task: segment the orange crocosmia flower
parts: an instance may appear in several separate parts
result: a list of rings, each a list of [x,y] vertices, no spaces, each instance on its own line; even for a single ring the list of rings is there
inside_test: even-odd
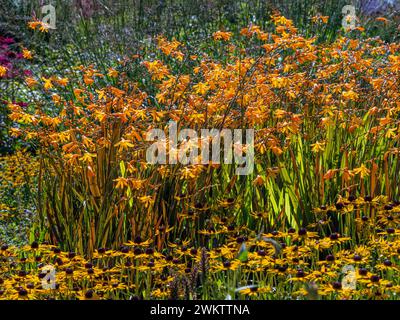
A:
[[[101,100],[105,98],[106,96],[105,91],[103,90],[96,90],[96,91],[98,94],[98,99]]]
[[[116,78],[118,75],[118,71],[114,70],[116,69],[110,68],[108,70],[108,76],[114,78]]]
[[[369,109],[368,113],[369,115],[373,115],[379,112],[379,111],[378,107],[373,107]]]
[[[325,150],[325,142],[318,142],[318,141],[310,146],[313,148],[311,149],[313,153],[318,153]]]
[[[229,32],[218,31],[214,33],[213,32],[213,36],[214,40],[221,40],[228,41],[230,38],[232,34],[233,33]]]
[[[84,162],[91,163],[93,158],[94,158],[98,155],[90,153],[86,153],[80,158],[79,159],[79,160]]]
[[[383,129],[381,126],[375,126],[371,128],[370,131],[371,134],[376,134]]]
[[[80,98],[81,95],[84,91],[82,89],[76,88],[73,90],[75,97]]]
[[[21,123],[26,124],[30,124],[30,123],[34,124],[38,121],[34,121],[36,120],[34,116],[31,115],[26,113],[22,113],[20,118],[19,121]]]
[[[209,88],[209,86],[205,83],[204,83],[201,82],[197,84],[192,88],[195,89],[195,92],[201,95],[203,95],[208,92]]]
[[[361,178],[363,178],[367,176],[369,176],[370,172],[370,170],[362,164],[359,168],[355,168],[353,171],[353,173],[361,176]]]
[[[138,200],[145,205],[146,208],[153,203],[154,203],[154,200],[152,196],[141,196],[143,197],[138,197]]]
[[[116,182],[116,189],[122,189],[129,186],[128,179],[126,178],[120,177],[112,181]]]
[[[318,15],[311,18],[312,22],[316,23],[321,22],[325,24],[328,22],[329,16],[326,16]]]
[[[129,140],[124,139],[122,138],[120,142],[119,142],[114,145],[115,147],[119,147],[121,151],[122,150],[128,150],[128,148],[130,148],[134,147],[134,144]]]
[[[93,146],[93,142],[92,139],[87,137],[83,135],[82,138],[82,142],[84,146],[88,148],[92,146]]]
[[[9,70],[5,67],[1,65],[0,66],[0,77],[4,77],[7,73],[7,70]]]
[[[33,57],[32,52],[25,48],[22,50],[22,54],[25,59],[32,59]]]
[[[324,180],[328,180],[333,178],[338,171],[337,169],[329,169],[325,174],[323,177]]]
[[[265,41],[269,39],[270,35],[268,33],[264,32],[259,31],[261,32],[257,34],[257,38],[262,41]]]
[[[258,175],[257,176],[253,181],[253,184],[259,186],[263,184],[264,184],[264,178],[262,176]]]
[[[53,88],[53,86],[51,78],[48,78],[42,77],[42,79],[44,82],[44,88],[45,90],[49,90],[49,89]]]
[[[374,90],[380,90],[385,81],[381,78],[376,78],[378,79],[372,79],[371,81],[372,87],[373,85]]]
[[[13,137],[17,137],[16,138],[20,136],[21,134],[21,130],[17,128],[12,128],[8,131],[10,131],[10,135]]]
[[[342,175],[343,179],[347,181],[351,179],[354,175],[354,173],[348,169],[347,168],[342,170]]]
[[[352,90],[347,91],[343,92],[343,94],[342,94],[345,99],[352,100],[354,101],[358,99],[358,97],[359,97],[357,93]]]
[[[54,80],[57,84],[63,87],[64,87],[69,83],[69,79],[67,78],[58,78]]]
[[[181,61],[183,61],[184,55],[185,54],[179,51],[176,51],[173,56],[178,60]]]
[[[167,55],[171,55],[172,52],[178,48],[179,44],[179,42],[170,42],[165,38],[162,36],[158,36],[157,39],[157,44],[160,49],[163,53]]]
[[[277,119],[281,119],[285,116],[287,112],[284,110],[280,109],[276,109],[274,113],[274,117]]]
[[[93,78],[92,78],[88,76],[84,75],[83,79],[85,84],[88,85],[90,85],[94,83],[94,82]]]
[[[285,16],[276,15],[274,16],[272,16],[272,18],[274,22],[275,25],[280,25],[291,26],[293,24],[292,20],[290,20],[284,17]]]
[[[119,89],[114,87],[111,87],[110,89],[111,93],[118,97],[122,97],[125,93],[125,91]]]
[[[94,113],[94,118],[98,120],[100,122],[104,122],[102,121],[106,120],[107,116],[104,112],[101,112],[96,110]]]
[[[276,146],[272,146],[271,149],[274,154],[278,156],[282,154],[283,152],[283,151],[280,147]]]
[[[286,78],[282,77],[272,77],[271,79],[271,83],[273,88],[282,88],[287,86],[288,84],[288,80]]]
[[[389,20],[387,18],[383,17],[378,17],[374,20],[378,21],[386,23],[385,24],[389,23]]]
[[[61,97],[57,94],[53,94],[51,97],[53,101],[55,104],[59,104],[61,100]]]
[[[41,25],[41,22],[37,20],[32,21],[28,22],[28,26],[29,28],[34,30],[39,26]]]
[[[330,16],[320,16],[321,19],[324,24],[328,23],[329,17]]]
[[[62,146],[63,151],[67,153],[71,153],[77,149],[79,149],[79,148],[76,142],[70,142]]]
[[[29,87],[31,88],[38,84],[38,81],[33,78],[29,77],[28,76],[25,80],[25,81],[28,86]]]
[[[49,28],[50,30],[50,25],[46,23],[42,22],[40,22],[40,26],[39,28],[40,32],[48,32]]]
[[[385,134],[385,136],[387,139],[391,139],[396,137],[396,134],[397,128],[390,128],[392,129],[388,129]]]
[[[380,126],[384,126],[391,123],[393,121],[390,117],[386,117],[384,118],[380,118],[379,121]]]

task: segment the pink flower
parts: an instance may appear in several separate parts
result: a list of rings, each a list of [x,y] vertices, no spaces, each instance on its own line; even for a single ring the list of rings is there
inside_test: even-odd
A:
[[[33,75],[32,71],[30,70],[24,70],[23,72],[24,76],[25,76],[29,77]]]
[[[0,44],[5,44],[7,45],[15,43],[15,40],[13,38],[7,37],[1,37],[0,35]]]

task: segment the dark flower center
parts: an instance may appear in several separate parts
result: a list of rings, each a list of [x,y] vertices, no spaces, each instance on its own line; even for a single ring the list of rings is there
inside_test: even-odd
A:
[[[390,260],[386,259],[384,262],[384,265],[388,267],[392,265],[392,262]]]
[[[27,296],[28,295],[28,291],[25,289],[20,289],[18,293],[19,293],[20,296]]]
[[[124,253],[128,253],[129,252],[129,248],[125,246],[121,248],[121,252]]]
[[[73,273],[73,269],[69,268],[65,268],[67,269],[65,271],[67,275],[72,275]]]
[[[348,200],[352,202],[352,201],[356,200],[356,197],[354,195],[350,195],[348,198]]]
[[[285,272],[287,270],[288,266],[284,265],[283,266],[279,266],[278,269],[279,272]]]
[[[339,290],[342,289],[342,286],[340,282],[334,282],[333,281],[332,286],[335,290]]]
[[[261,249],[262,250],[258,250],[257,253],[259,256],[266,256],[266,252],[265,251]]]
[[[135,243],[139,244],[143,242],[142,238],[140,236],[136,236],[134,239],[134,243]]]
[[[94,270],[91,268],[86,270],[88,271],[87,272],[89,275],[94,274]]]
[[[154,254],[154,249],[151,248],[147,248],[145,251],[146,254],[150,255]]]
[[[37,249],[39,246],[38,242],[34,241],[33,243],[32,241],[31,248],[33,249]]]
[[[307,234],[307,230],[304,228],[300,228],[298,232],[298,235],[303,236]]]
[[[296,274],[296,277],[301,278],[305,276],[305,274],[303,270],[298,270]]]
[[[339,234],[337,233],[333,233],[330,235],[330,239],[333,240],[337,240],[339,238]]]
[[[340,203],[336,203],[335,206],[337,210],[339,210],[343,209],[345,205],[343,203],[339,202]]]
[[[335,257],[331,254],[330,254],[326,256],[326,261],[330,261],[330,262],[335,260]]]
[[[93,290],[88,290],[85,294],[85,298],[89,299],[93,298],[93,293],[94,295]]]
[[[386,230],[388,234],[394,234],[395,232],[396,231],[392,228],[389,228]]]
[[[360,255],[356,254],[355,254],[353,258],[354,261],[361,261],[362,259],[362,257]]]
[[[236,238],[236,242],[239,243],[239,244],[244,242],[245,240],[245,238],[241,236]]]
[[[168,260],[168,262],[173,260],[173,256],[172,255],[167,255],[165,258],[167,262]]]
[[[21,277],[25,277],[27,274],[27,272],[23,270],[21,270],[18,272],[18,276]]]
[[[367,275],[368,271],[366,270],[368,269],[362,268],[359,269],[359,274],[363,276]]]

